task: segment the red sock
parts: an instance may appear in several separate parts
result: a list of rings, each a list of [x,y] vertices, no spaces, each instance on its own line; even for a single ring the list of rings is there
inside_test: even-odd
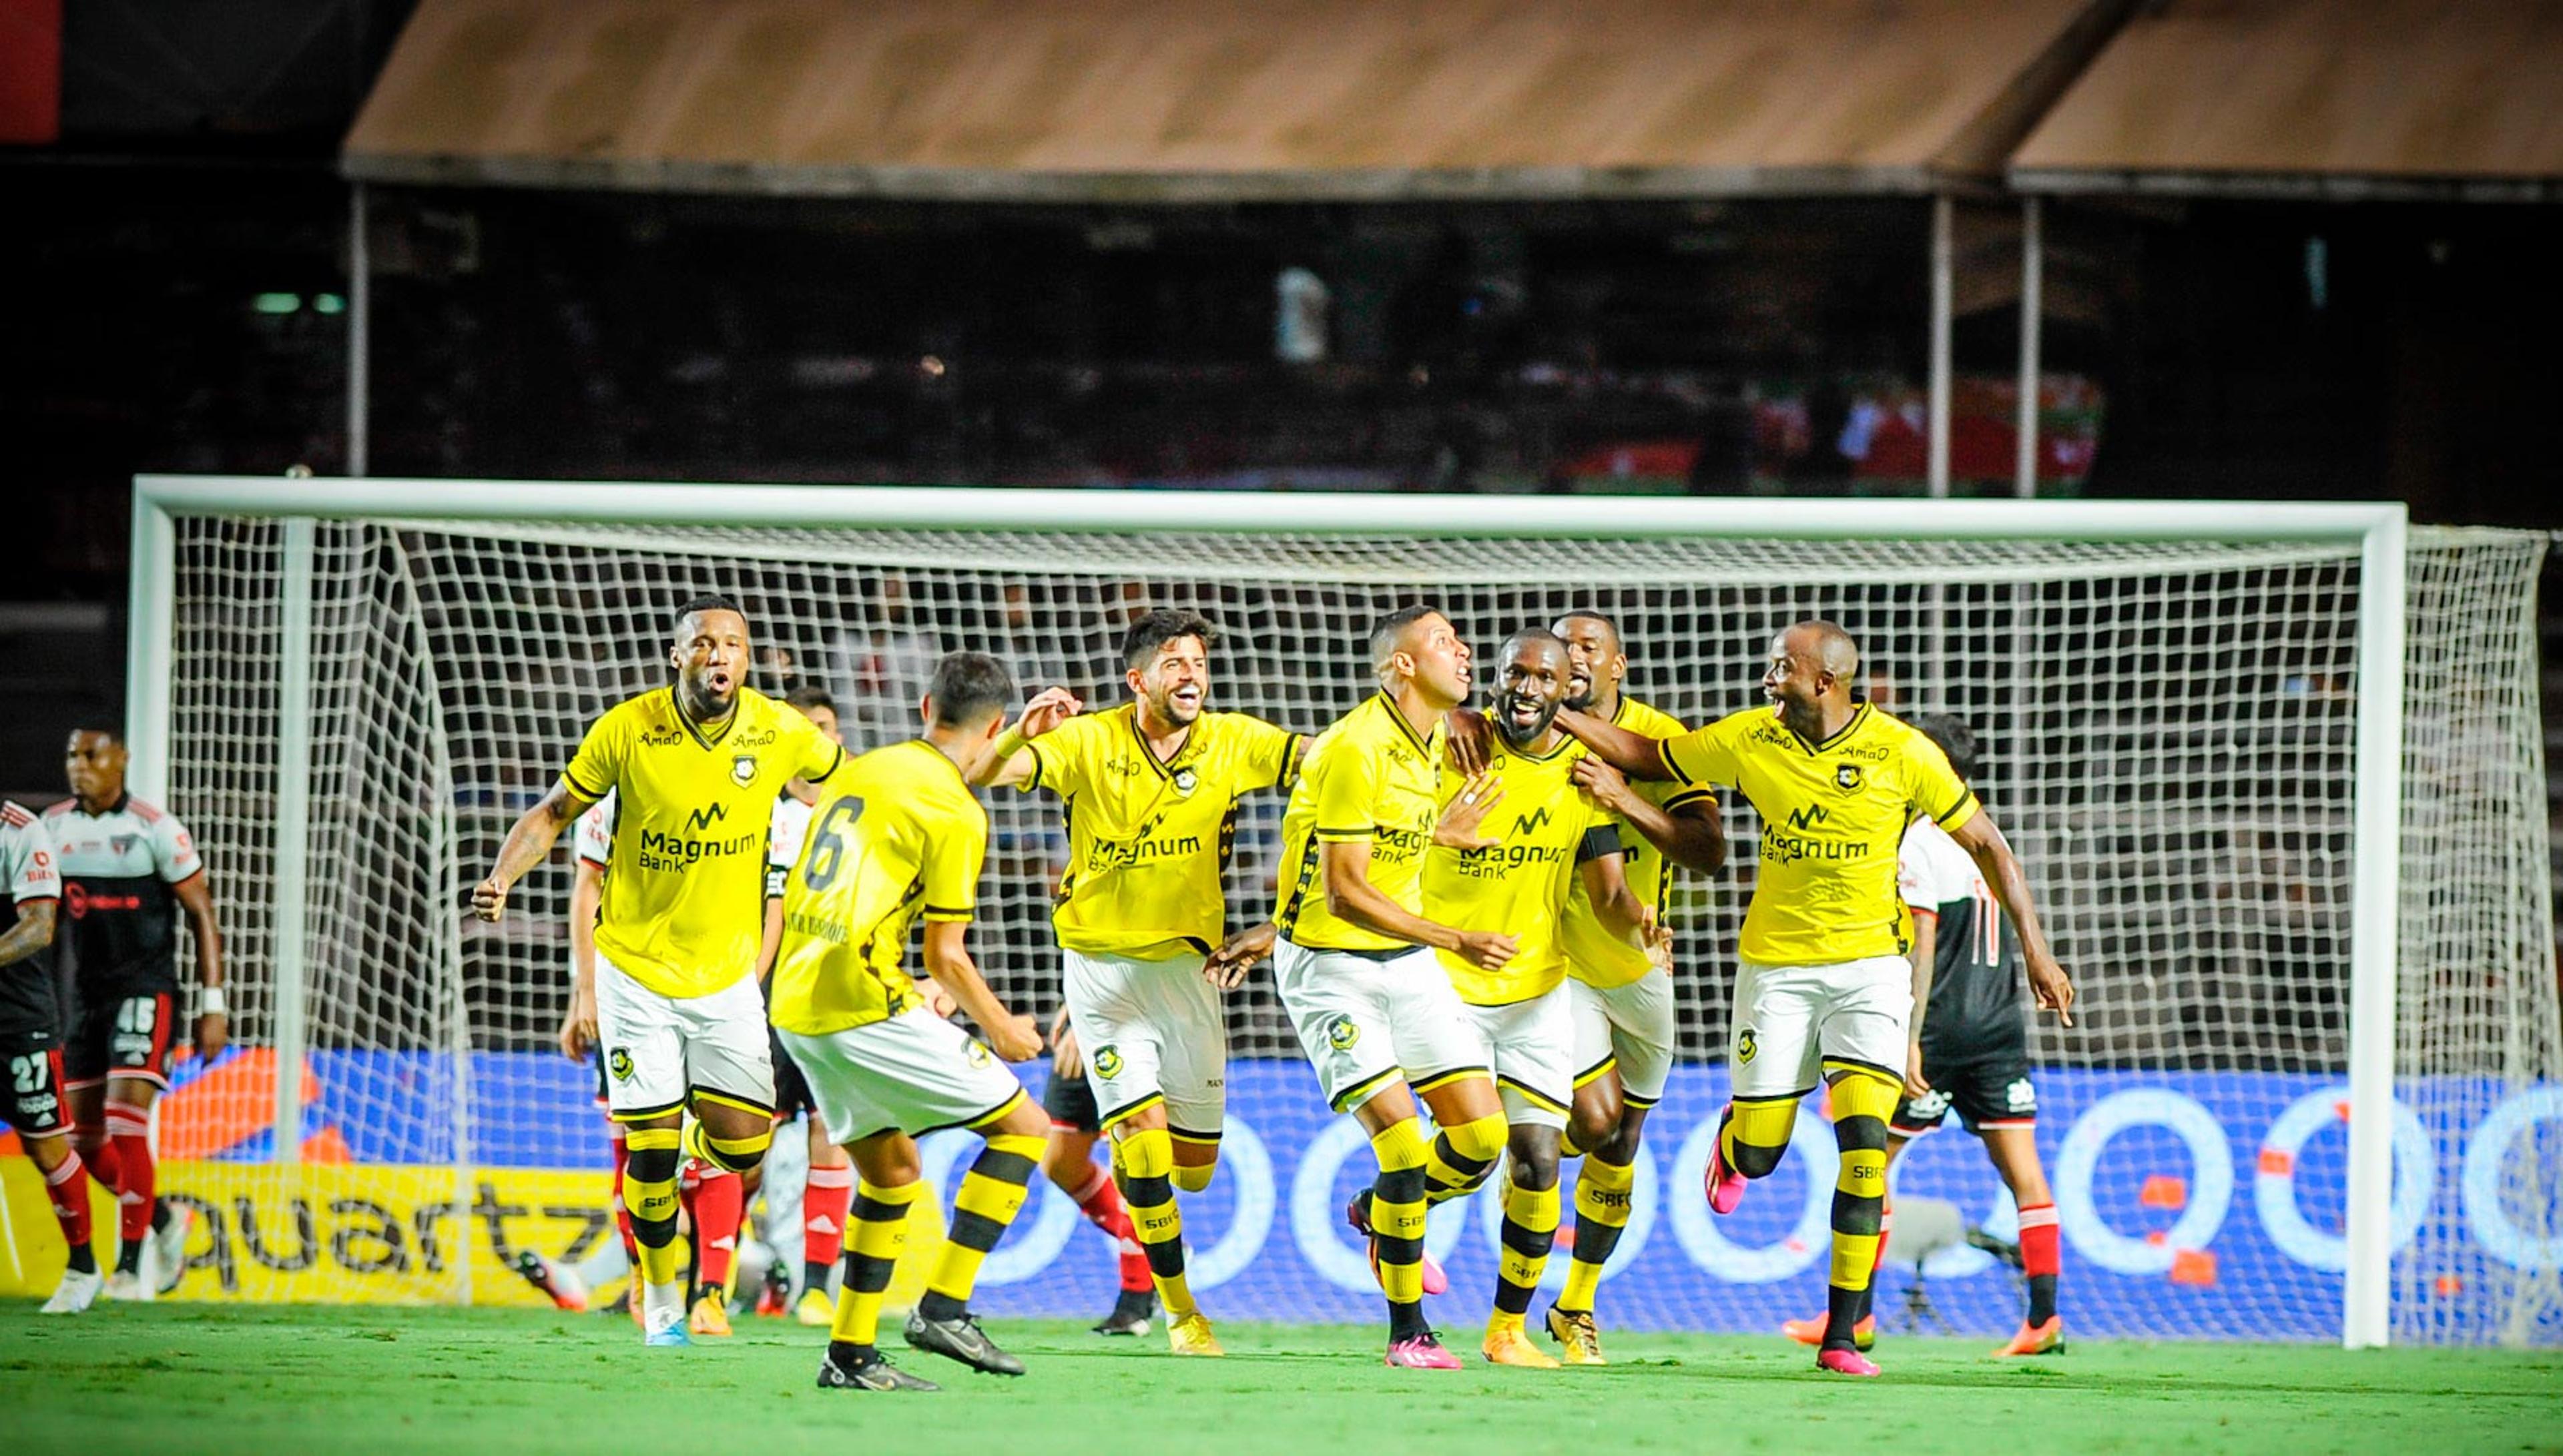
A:
[[[1892,1203],[1881,1199],[1881,1206],[1878,1239],[1871,1273],[1872,1287],[1874,1287],[1878,1269],[1882,1266],[1883,1257],[1891,1231],[1893,1219]]]
[[[1120,1289],[1126,1293],[1147,1292],[1153,1287],[1148,1261],[1135,1236],[1135,1230],[1111,1176],[1096,1165],[1086,1185],[1071,1194],[1089,1221],[1114,1239],[1118,1255]]]
[[[823,1268],[836,1264],[843,1250],[845,1225],[850,1214],[856,1177],[854,1169],[850,1168],[812,1168],[808,1171],[803,1199],[805,1245],[805,1265]]]
[[[116,1195],[120,1167],[116,1152],[102,1127],[82,1127],[75,1134],[75,1147],[93,1180],[111,1196]]]
[[[70,1151],[64,1163],[46,1175],[49,1198],[68,1245],[75,1251],[87,1250],[93,1235],[91,1205],[88,1187],[81,1182],[85,1164],[77,1151]]]
[[[2020,1242],[2025,1274],[2031,1277],[2058,1275],[2061,1271],[2060,1229],[2057,1211],[2051,1202],[2020,1208]]]
[[[744,1190],[740,1176],[729,1172],[704,1169],[697,1182],[692,1206],[696,1248],[696,1291],[716,1288],[727,1290],[743,1214]]]
[[[636,1270],[639,1266],[638,1247],[623,1194],[625,1171],[628,1160],[628,1151],[623,1129],[620,1124],[612,1124],[610,1141],[612,1164],[611,1190],[611,1206],[629,1259]]]
[[[119,1207],[119,1238],[127,1245],[137,1244],[150,1230],[156,1187],[156,1165],[148,1140],[148,1111],[120,1103],[109,1103],[105,1111],[107,1136],[115,1152],[117,1196]]]

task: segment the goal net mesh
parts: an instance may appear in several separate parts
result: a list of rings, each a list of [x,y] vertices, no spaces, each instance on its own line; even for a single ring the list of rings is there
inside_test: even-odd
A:
[[[419,1299],[523,1297],[500,1263],[518,1246],[557,1254],[595,1240],[606,1147],[589,1073],[552,1048],[567,993],[567,847],[522,882],[502,925],[466,924],[463,899],[514,818],[549,787],[587,723],[620,698],[665,685],[674,606],[705,590],[740,599],[759,646],[756,686],[829,688],[856,751],[911,735],[924,678],[942,651],[992,651],[1026,689],[1065,683],[1098,706],[1121,700],[1121,631],[1146,606],[1197,608],[1220,626],[1212,702],[1313,733],[1370,690],[1363,640],[1371,618],[1419,598],[1442,605],[1483,658],[1509,630],[1581,608],[1616,618],[1632,657],[1627,692],[1694,724],[1751,704],[1771,633],[1802,616],[1835,618],[1864,643],[1864,696],[1893,711],[1960,713],[1983,741],[1982,795],[2019,851],[2080,1000],[2072,1029],[2041,1016],[2031,1034],[2040,1149],[2066,1228],[2065,1309],[2079,1334],[2334,1339],[2341,1316],[2358,555],[2354,547],[2232,541],[2155,545],[1481,538],[731,529],[417,520],[319,523],[313,560],[303,1156],[288,1168],[274,1147],[274,875],[284,530],[274,518],[178,517],[168,801],[198,834],[224,918],[240,1051],[181,1088],[162,1127],[171,1183],[211,1215],[182,1293]],[[2410,546],[2394,1296],[2398,1340],[2551,1342],[2563,1334],[2563,1113],[2535,678],[2536,537],[2416,529]],[[1730,868],[1675,881],[1680,1067],[1650,1128],[1634,1220],[1600,1298],[1606,1326],[1750,1331],[1821,1309],[1831,1141],[1811,1106],[1793,1156],[1726,1220],[1705,1215],[1696,1180],[1722,1096],[1736,934],[1755,868],[1756,819],[1729,796]],[[1227,1169],[1185,1211],[1207,1305],[1237,1315],[1321,1322],[1376,1317],[1358,1250],[1335,1220],[1368,1156],[1322,1105],[1263,972],[1227,1000],[1233,1066]],[[1904,1155],[1878,1308],[1887,1328],[2002,1334],[2020,1318],[2013,1203],[1957,1120]],[[1009,1003],[1047,1015],[1060,994],[1046,907],[1065,844],[1055,800],[991,792],[992,841],[972,951]],[[989,1266],[979,1305],[995,1314],[1090,1315],[1110,1302],[1110,1253],[1055,1189],[1041,1189]],[[1481,1318],[1495,1263],[1486,1208],[1438,1209],[1432,1243],[1453,1273],[1445,1320]],[[1228,874],[1239,925],[1270,911],[1282,798],[1247,803]]]

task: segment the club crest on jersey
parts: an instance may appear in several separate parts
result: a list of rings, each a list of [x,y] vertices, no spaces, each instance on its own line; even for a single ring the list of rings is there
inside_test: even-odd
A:
[[[635,1074],[634,1061],[626,1048],[616,1047],[611,1050],[607,1059],[608,1070],[615,1080],[628,1083]]]
[[[1755,1029],[1746,1026],[1738,1032],[1735,1047],[1735,1059],[1740,1064],[1748,1064],[1755,1058],[1758,1048]]]
[[[1108,1044],[1096,1050],[1092,1058],[1095,1071],[1101,1077],[1108,1080],[1116,1077],[1123,1064],[1123,1059],[1115,1046]]]
[[[757,765],[754,755],[746,753],[740,753],[733,756],[731,771],[731,778],[736,785],[743,788],[750,786],[756,777]]]
[[[1179,796],[1189,797],[1197,788],[1198,777],[1196,772],[1191,766],[1174,771],[1171,782]]]
[[[1327,1026],[1326,1034],[1329,1045],[1337,1051],[1348,1051],[1358,1043],[1362,1028],[1348,1015],[1337,1014]]]
[[[1865,772],[1861,765],[1845,763],[1837,766],[1835,777],[1838,787],[1845,791],[1858,791],[1864,782]]]
[[[140,836],[136,834],[117,834],[109,836],[109,844],[113,852],[119,856],[128,853],[140,842]]]

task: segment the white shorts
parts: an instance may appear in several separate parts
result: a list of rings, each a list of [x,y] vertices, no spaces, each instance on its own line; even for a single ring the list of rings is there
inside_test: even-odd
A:
[[[721,991],[693,998],[671,997],[639,983],[600,951],[596,958],[596,997],[609,1116],[621,1122],[646,1121],[680,1111],[698,1094],[771,1115],[774,1097],[765,1006],[754,976],[748,974]]]
[[[1332,1108],[1340,1112],[1357,1105],[1400,1076],[1419,1092],[1470,1074],[1490,1071],[1475,1026],[1432,950],[1420,948],[1381,961],[1361,953],[1308,949],[1282,939],[1276,945],[1276,988]]]
[[[1171,1130],[1197,1143],[1217,1140],[1224,1123],[1226,1054],[1225,1028],[1218,994],[1203,980],[1204,955],[1188,952],[1155,961],[1064,950],[1063,990],[1102,1127],[1161,1101]]]
[[[1911,963],[1901,956],[1884,956],[1828,965],[1775,966],[1742,961],[1737,983],[1730,1059],[1732,1095],[1743,1098],[1775,1098],[1811,1092],[1821,1079],[1826,1061],[1854,1063],[1900,1083],[1911,1007]]]
[[[1026,1094],[1014,1073],[990,1049],[958,1027],[920,1005],[886,1019],[816,1036],[778,1028],[776,1034],[802,1073],[829,1136],[843,1146],[893,1130],[913,1137],[953,1127],[973,1127],[995,1119]]]
[[[1562,984],[1537,998],[1500,1005],[1464,1004],[1469,1021],[1479,1041],[1479,1054],[1492,1066],[1508,1124],[1546,1127],[1564,1131],[1573,1087],[1573,1017],[1567,991]]]
[[[1579,1088],[1616,1066],[1626,1106],[1650,1109],[1662,1100],[1673,1058],[1676,1028],[1675,994],[1670,975],[1659,968],[1626,985],[1601,990],[1572,979],[1568,984],[1573,1029],[1573,1062],[1578,1069],[1574,1085]]]

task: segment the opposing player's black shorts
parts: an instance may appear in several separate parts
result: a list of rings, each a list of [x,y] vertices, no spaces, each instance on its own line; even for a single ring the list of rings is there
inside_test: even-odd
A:
[[[1090,1135],[1099,1134],[1101,1126],[1099,1108],[1086,1078],[1082,1074],[1064,1077],[1054,1070],[1045,1084],[1042,1103],[1053,1125],[1074,1132]]]
[[[150,1082],[166,1090],[174,1040],[177,1000],[171,992],[112,993],[92,1003],[86,998],[71,1022],[63,1057],[68,1086],[85,1087],[112,1078],[132,1078]]]
[[[1888,1128],[1894,1136],[1912,1138],[1936,1129],[1954,1107],[1968,1132],[1980,1134],[1989,1129],[2035,1127],[2037,1110],[2036,1094],[2025,1050],[1951,1066],[1935,1065],[1926,1052],[1923,1073],[1933,1090],[1921,1098],[1900,1098]]]
[[[6,1077],[6,1096],[0,1105],[5,1110],[7,1125],[28,1139],[60,1136],[70,1129],[65,1097],[64,1051],[51,1034],[0,1033],[0,1074]]]
[[[820,1115],[805,1077],[785,1046],[769,1030],[771,1068],[775,1094],[775,1109],[778,1122],[791,1120],[805,1113],[816,1122]]]

